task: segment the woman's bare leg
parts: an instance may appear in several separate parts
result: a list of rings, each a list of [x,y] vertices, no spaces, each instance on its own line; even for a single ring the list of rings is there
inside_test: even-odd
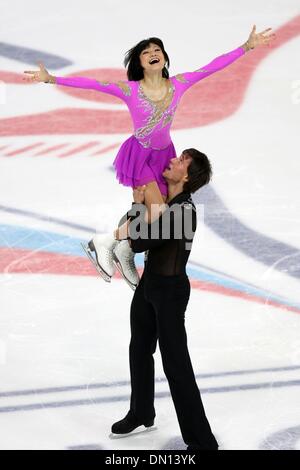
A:
[[[114,236],[116,240],[122,240],[127,238],[128,236],[128,227],[130,220],[127,220],[124,224],[117,228],[114,232]]]
[[[165,207],[165,203],[167,196],[162,195],[158,186],[154,180],[146,185],[145,194],[145,203],[147,210],[146,216],[148,223],[154,222],[153,221],[158,218],[161,213]],[[114,231],[114,235],[117,240],[121,240],[128,237],[128,229],[129,221],[127,221],[119,227]]]
[[[145,194],[145,204],[147,209],[148,223],[152,223],[156,219],[159,217],[166,207],[165,203],[166,199],[166,196],[163,196],[156,181],[152,181],[146,185]]]

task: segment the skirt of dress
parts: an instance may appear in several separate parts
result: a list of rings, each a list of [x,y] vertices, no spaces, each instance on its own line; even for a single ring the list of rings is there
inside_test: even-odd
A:
[[[152,181],[156,181],[162,194],[167,196],[167,184],[162,174],[165,169],[169,166],[170,159],[176,157],[176,152],[172,141],[169,146],[163,149],[157,150],[150,148],[144,148],[138,141],[135,136],[131,136],[122,144],[114,161],[113,165],[116,171],[116,176],[120,184],[134,188],[134,187],[146,184]]]

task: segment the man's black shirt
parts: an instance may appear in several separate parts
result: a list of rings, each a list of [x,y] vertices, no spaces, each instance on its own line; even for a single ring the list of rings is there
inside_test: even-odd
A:
[[[167,208],[160,217],[150,224],[144,221],[144,217],[146,207],[142,204],[133,203],[132,209],[128,213],[128,217],[132,218],[129,226],[129,233],[132,249],[135,253],[140,252],[146,252],[145,263],[145,273],[167,276],[186,274],[186,265],[190,254],[193,238],[197,224],[196,208],[189,192],[182,192],[169,201]],[[136,217],[140,215],[144,216],[139,218],[140,219],[138,225]]]

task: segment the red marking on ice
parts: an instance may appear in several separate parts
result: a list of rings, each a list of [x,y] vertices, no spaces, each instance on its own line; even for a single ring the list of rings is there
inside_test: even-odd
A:
[[[257,67],[262,61],[266,57],[288,41],[300,34],[300,14],[276,30],[277,39],[271,46],[261,47],[246,54],[228,67],[209,77],[195,85],[183,96],[174,120],[173,129],[179,129],[203,126],[226,118],[236,112],[241,104],[251,78]],[[0,136],[17,135],[58,134],[98,133],[111,134],[132,132],[132,123],[127,110],[116,110],[67,108],[38,114],[0,119]],[[84,90],[72,87],[39,84],[34,85],[56,87],[56,89],[73,97],[95,102],[112,103],[122,103],[119,99],[94,90]],[[75,72],[70,76],[87,76],[101,80],[113,81],[125,78],[125,71],[114,69],[98,69]],[[7,83],[27,84],[18,74],[1,71],[0,79]],[[201,63],[191,69],[198,69]]]
[[[48,252],[44,251],[32,251],[24,249],[0,248],[0,272],[7,273],[19,273],[34,274],[38,273],[47,274],[70,275],[97,276],[97,272],[91,263],[87,258]]]
[[[90,156],[93,156],[102,154],[108,151],[120,146],[120,143],[116,143],[118,144],[113,144],[103,148],[98,151],[97,151],[94,153],[90,154]]]
[[[27,81],[23,80],[24,76],[19,74],[19,73],[8,71],[0,71],[0,80],[8,84],[26,85],[28,84],[29,85],[33,84],[30,82],[25,82]],[[36,84],[38,83],[34,82],[32,82]],[[27,77],[29,76],[26,73]]]
[[[71,145],[71,143],[62,143],[64,144],[59,144],[49,147],[48,147],[45,149],[36,153],[33,155],[31,156],[39,156],[44,155],[66,146],[67,145]]]
[[[191,280],[191,287],[195,289],[204,290],[221,294],[232,297],[241,298],[250,301],[263,304],[265,305],[288,310],[296,313],[300,313],[300,308],[289,306],[285,304],[282,304],[278,302],[251,294],[247,294],[247,293],[226,287],[220,286],[221,285],[211,283],[207,281]]]
[[[127,133],[133,130],[130,117],[128,111],[99,110],[82,108],[64,108],[57,110],[37,114],[1,119],[0,122],[0,136],[23,135],[42,135],[89,134],[112,134]]]
[[[47,274],[68,275],[91,276],[99,276],[96,270],[87,258],[41,251],[31,251],[24,249],[0,248],[0,272],[5,273]],[[204,290],[231,297],[241,298],[248,301],[255,302],[291,311],[296,313],[300,313],[300,309],[270,300],[264,298],[249,294],[208,282],[191,279],[191,287],[195,289]],[[117,271],[114,278],[122,278]],[[143,270],[139,269],[140,276]]]
[[[96,145],[100,145],[100,142],[98,141],[93,141],[83,144],[82,144],[62,154],[58,155],[58,157],[63,158],[74,155],[76,153],[80,152]]]
[[[44,144],[44,142],[37,142],[39,143],[32,144],[25,147],[20,148],[8,153],[4,154],[4,156],[8,157],[18,155],[18,154],[26,152],[31,149]]]

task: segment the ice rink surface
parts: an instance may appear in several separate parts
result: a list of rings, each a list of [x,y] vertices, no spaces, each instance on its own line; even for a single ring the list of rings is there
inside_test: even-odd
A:
[[[245,43],[255,23],[259,32],[271,26],[278,37],[273,45],[253,50],[230,66],[191,88],[182,99],[173,124],[172,138],[178,153],[193,146],[210,156],[214,172],[212,182],[193,196],[200,217],[187,271],[193,288],[185,318],[190,354],[207,415],[221,449],[300,449],[300,289],[300,204],[299,200],[300,144],[300,20],[299,1],[190,1],[96,1],[74,2],[53,0],[49,2],[3,0],[1,9],[0,84],[0,370],[1,449],[185,449],[157,346],[156,355],[156,419],[154,429],[138,428],[131,437],[112,438],[109,427],[128,412],[130,392],[128,350],[130,337],[129,314],[132,291],[117,275],[109,285],[99,278],[80,248],[80,241],[88,241],[95,232],[111,231],[132,202],[131,190],[118,184],[111,166],[119,146],[133,132],[127,109],[121,101],[98,92],[45,84],[26,84],[22,79],[24,70],[37,70],[37,61],[42,61],[51,74],[59,76],[81,75],[101,79],[126,78],[122,64],[125,52],[143,38],[154,36],[162,38],[171,60],[170,75],[195,70],[217,57]],[[137,255],[136,264],[143,269],[143,255]]]

